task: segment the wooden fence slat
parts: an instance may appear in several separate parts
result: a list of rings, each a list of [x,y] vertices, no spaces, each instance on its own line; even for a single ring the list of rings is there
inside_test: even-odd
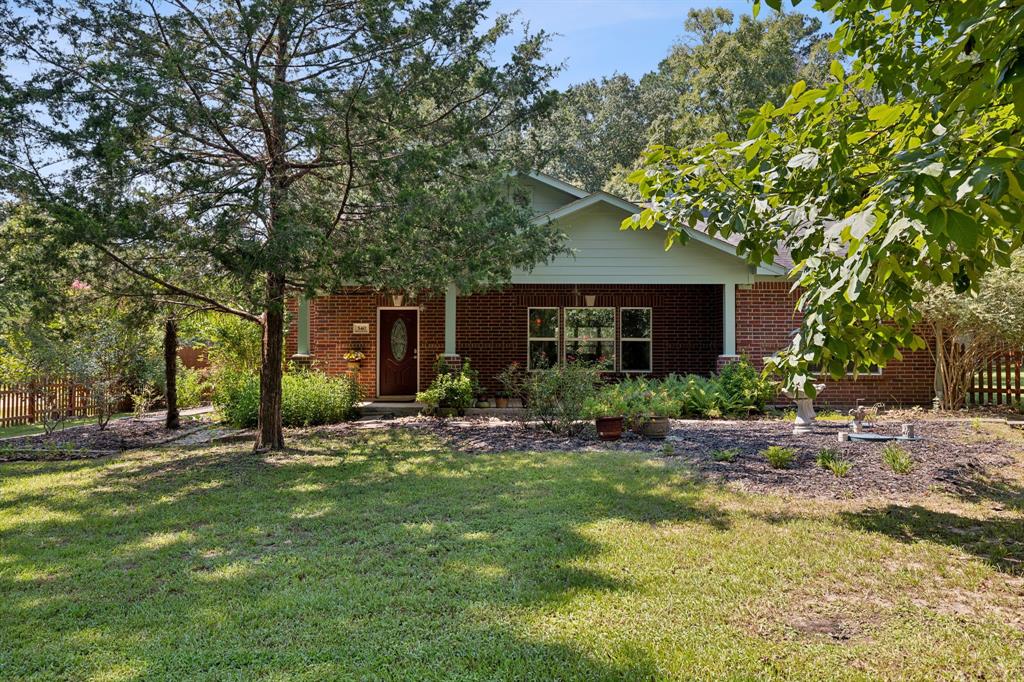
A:
[[[95,416],[98,412],[98,406],[84,386],[75,384],[69,380],[38,379],[28,382],[6,384],[0,383],[0,427],[14,426],[36,423],[41,419],[53,416],[42,412],[56,411],[67,418]],[[44,393],[49,395],[45,401],[38,398]]]

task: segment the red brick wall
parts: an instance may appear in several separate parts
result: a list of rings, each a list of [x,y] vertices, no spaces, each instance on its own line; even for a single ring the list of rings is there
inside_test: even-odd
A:
[[[795,309],[797,293],[790,291],[790,284],[783,282],[760,282],[746,288],[738,287],[736,294],[736,333],[737,353],[747,356],[760,367],[763,358],[790,344],[790,333],[800,325],[800,315]],[[930,404],[934,394],[934,363],[928,349],[917,351],[904,351],[904,361],[890,363],[884,368],[881,376],[861,376],[837,382],[826,381],[826,388],[817,402],[837,406],[853,406],[860,400],[866,403],[883,402],[890,406],[901,405]]]
[[[469,359],[489,392],[499,388],[495,376],[515,360],[525,366],[527,341],[527,308],[537,306],[575,307],[584,305],[583,294],[596,295],[596,306],[643,306],[652,308],[654,376],[674,372],[707,374],[713,371],[722,347],[722,289],[720,285],[609,285],[605,286],[539,285],[513,285],[503,291],[461,296],[457,299],[457,353]],[[358,346],[366,355],[359,372],[359,382],[368,397],[376,395],[377,307],[391,305],[391,297],[364,291],[317,298],[310,303],[310,342],[313,366],[332,375],[347,371],[343,353]],[[444,300],[441,296],[421,301],[420,326],[420,387],[425,389],[433,378],[433,361],[444,349]],[[293,323],[288,332],[286,350],[290,357],[297,351],[297,334]],[[359,322],[370,323],[370,334],[352,335],[352,324]],[[289,302],[290,319],[297,319],[296,302]]]
[[[348,372],[347,363],[343,356],[348,350],[360,350],[366,355],[358,372],[358,379],[366,397],[376,396],[377,330],[377,307],[392,307],[392,296],[368,291],[354,291],[349,293],[316,298],[310,302],[310,350],[313,367],[332,375]],[[426,388],[434,377],[433,364],[438,354],[443,353],[444,333],[444,301],[443,297],[403,302],[408,306],[419,305],[420,309],[418,325],[419,342],[420,388]],[[291,324],[286,343],[286,351],[290,358],[297,350],[297,333],[295,324]],[[353,334],[354,323],[369,323],[369,334]],[[288,303],[291,321],[298,319],[295,300]]]
[[[494,377],[514,361],[525,367],[527,350],[527,308],[532,307],[570,307],[585,306],[583,295],[596,295],[595,307],[652,307],[652,349],[653,376],[664,375],[672,372],[710,374],[722,349],[722,286],[717,285],[513,285],[502,291],[460,296],[457,302],[457,353],[470,359],[472,366],[480,372],[481,381],[491,392],[499,387]],[[616,339],[618,343],[621,321],[616,314]]]

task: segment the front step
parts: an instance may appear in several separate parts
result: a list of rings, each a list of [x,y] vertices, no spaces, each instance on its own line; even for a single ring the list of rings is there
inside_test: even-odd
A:
[[[413,402],[386,402],[366,401],[357,406],[359,413],[362,417],[383,418],[389,418],[411,416],[418,416],[424,408],[423,403]]]

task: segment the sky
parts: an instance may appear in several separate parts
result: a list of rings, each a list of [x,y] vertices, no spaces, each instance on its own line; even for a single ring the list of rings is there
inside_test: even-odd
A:
[[[752,3],[748,0],[492,0],[492,13],[509,13],[518,11],[520,20],[529,22],[532,31],[542,29],[554,35],[550,43],[549,61],[555,63],[564,62],[565,68],[552,85],[561,89],[570,85],[619,72],[637,78],[654,69],[668,53],[670,47],[682,37],[686,15],[691,8],[727,7],[737,16],[751,12]],[[811,9],[811,3],[806,0],[796,9],[822,18],[825,26],[831,25],[827,17]],[[765,5],[761,13],[770,11]]]

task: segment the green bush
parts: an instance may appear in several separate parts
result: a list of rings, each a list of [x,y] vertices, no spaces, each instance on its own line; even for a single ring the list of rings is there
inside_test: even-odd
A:
[[[739,448],[729,448],[727,449],[722,449],[714,450],[711,454],[714,461],[730,463],[734,461],[739,455]]]
[[[894,473],[901,474],[907,474],[913,469],[913,463],[911,457],[905,450],[898,445],[893,443],[888,443],[884,446],[883,453],[883,461]]]
[[[779,469],[788,467],[795,460],[796,454],[793,449],[780,446],[771,446],[761,451],[762,456],[766,459],[771,467]]]
[[[461,368],[458,372],[454,371],[443,358],[439,358],[435,366],[436,375],[429,388],[416,394],[416,399],[425,405],[428,412],[432,413],[439,408],[447,408],[464,409],[473,405],[477,391],[476,372],[471,369],[468,360],[464,361]]]
[[[597,393],[601,379],[599,368],[583,363],[564,363],[544,370],[528,373],[523,382],[522,392],[529,416],[539,421],[546,428],[554,432],[574,435],[580,432],[584,426],[581,422]]]
[[[331,377],[319,372],[307,371],[287,372],[282,379],[282,422],[285,427],[307,426],[339,422],[352,417],[360,397],[358,387],[354,380],[346,375]],[[245,428],[256,426],[258,419],[259,395],[259,379],[253,373],[225,371],[218,374],[213,401],[224,421],[234,426]]]
[[[213,403],[219,413],[222,420],[236,427],[245,428],[256,426],[258,419],[259,395],[260,391],[258,377],[250,372],[230,370],[225,370],[217,373],[213,397]]]
[[[176,384],[177,394],[177,405],[179,409],[186,409],[200,406],[210,393],[211,386],[204,370],[185,368],[179,365]]]
[[[668,389],[663,381],[640,378],[629,378],[620,382],[606,385],[592,398],[587,403],[584,412],[590,417],[611,416],[623,416],[631,426],[649,417],[678,417],[681,409],[680,402]]]
[[[350,375],[329,376],[321,372],[309,371],[287,372],[283,378],[282,419],[284,426],[309,426],[336,423],[353,417],[360,395],[357,382]]]

